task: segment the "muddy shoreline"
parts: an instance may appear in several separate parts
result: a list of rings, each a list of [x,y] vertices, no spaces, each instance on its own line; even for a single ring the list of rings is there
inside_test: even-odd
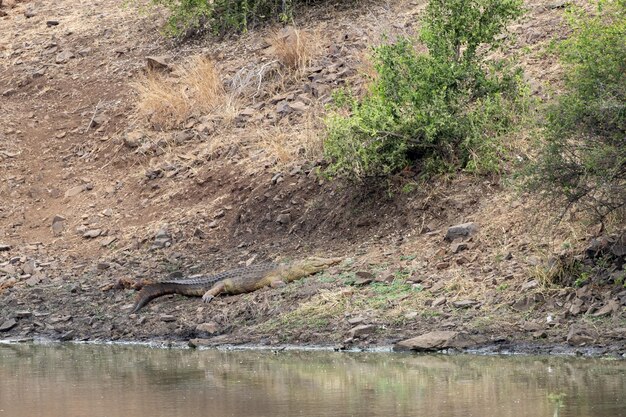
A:
[[[336,346],[322,345],[269,345],[243,344],[212,344],[207,340],[207,345],[199,345],[189,342],[159,340],[147,341],[125,341],[121,340],[113,341],[97,340],[75,341],[64,342],[57,340],[33,337],[0,339],[0,344],[32,344],[40,346],[59,345],[76,345],[107,346],[114,345],[143,347],[153,349],[192,349],[203,350],[236,351],[307,352],[379,353],[384,354],[427,354],[464,355],[535,356],[575,357],[588,358],[601,358],[617,360],[626,360],[626,352],[621,345],[606,346],[574,347],[565,344],[545,345],[522,343],[511,343],[495,344],[463,349],[443,349],[430,351],[418,352],[407,350],[397,350],[391,345],[367,346],[368,347],[353,346],[349,348],[341,348]]]

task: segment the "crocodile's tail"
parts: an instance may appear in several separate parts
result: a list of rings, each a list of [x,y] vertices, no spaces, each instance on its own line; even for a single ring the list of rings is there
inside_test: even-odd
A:
[[[135,304],[131,312],[134,313],[138,311],[154,299],[167,294],[186,294],[186,289],[184,285],[173,283],[156,283],[144,286],[137,295],[135,300]]]

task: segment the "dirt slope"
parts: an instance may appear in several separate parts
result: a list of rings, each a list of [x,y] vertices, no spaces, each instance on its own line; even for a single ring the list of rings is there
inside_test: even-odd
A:
[[[0,31],[0,328],[7,337],[44,337],[85,340],[185,339],[213,335],[209,342],[320,343],[348,346],[390,343],[431,330],[449,329],[483,337],[485,343],[518,342],[552,345],[565,343],[601,346],[624,354],[626,293],[618,286],[550,287],[539,279],[543,262],[566,246],[584,247],[595,231],[565,221],[557,229],[531,199],[520,200],[495,179],[465,178],[419,186],[409,171],[381,189],[331,182],[315,174],[325,161],[287,148],[290,136],[320,133],[320,113],[332,90],[345,85],[363,85],[363,55],[386,34],[414,34],[421,2],[399,2],[392,6],[371,1],[362,11],[316,8],[300,19],[300,28],[320,33],[321,52],[303,77],[272,84],[261,69],[274,64],[266,46],[270,29],[254,31],[238,39],[200,40],[179,46],[165,42],[157,31],[164,21],[157,12],[140,13],[113,0],[94,1],[23,2],[1,8]],[[196,54],[211,57],[231,84],[243,74],[259,75],[259,86],[240,100],[231,120],[195,114],[178,128],[161,131],[136,115],[137,95],[131,86],[145,74],[147,56],[165,56],[173,66]],[[344,255],[345,263],[326,274],[280,289],[217,300],[209,306],[176,296],[158,300],[138,315],[127,316],[135,292],[123,286],[138,279],[206,272],[269,259],[286,259],[310,255]],[[512,28],[518,39],[510,53],[519,55],[535,95],[550,96],[548,85],[558,85],[559,67],[551,56],[542,52],[552,39],[563,36],[561,5],[530,1],[527,20]],[[478,233],[462,243],[442,240],[449,226],[472,221],[481,226]],[[375,282],[359,286],[358,278],[370,275]]]

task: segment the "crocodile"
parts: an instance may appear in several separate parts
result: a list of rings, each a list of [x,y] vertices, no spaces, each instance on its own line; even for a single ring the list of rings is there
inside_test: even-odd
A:
[[[135,303],[131,312],[135,313],[155,298],[168,294],[179,294],[189,296],[202,296],[203,302],[208,303],[216,296],[223,293],[231,295],[252,292],[269,285],[274,288],[285,285],[289,282],[314,274],[340,262],[342,258],[325,258],[311,257],[302,260],[284,264],[264,263],[238,268],[210,275],[205,275],[179,280],[168,280],[146,285],[141,289],[136,298]]]

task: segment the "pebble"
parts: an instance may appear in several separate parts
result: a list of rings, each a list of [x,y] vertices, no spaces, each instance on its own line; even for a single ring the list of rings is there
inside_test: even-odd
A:
[[[17,325],[17,321],[14,319],[10,319],[6,320],[0,324],[0,332],[3,332],[11,330],[11,329]]]

